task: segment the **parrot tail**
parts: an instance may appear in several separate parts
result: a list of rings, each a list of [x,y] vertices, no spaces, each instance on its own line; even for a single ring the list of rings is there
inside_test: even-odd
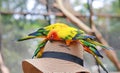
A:
[[[27,37],[20,39],[16,40],[18,41],[22,41],[32,39],[37,37],[34,36],[27,36]]]
[[[90,50],[93,52],[98,56],[102,58],[103,58],[103,57],[99,51],[94,47],[90,47]]]
[[[107,69],[106,69],[100,60],[97,56],[94,56],[94,57],[96,61],[102,68],[106,73],[108,73]]]
[[[99,58],[95,53],[90,50],[91,51],[87,51],[89,54],[90,52],[91,56],[92,54],[95,59],[98,65],[100,65],[105,72],[108,73],[107,69],[106,69],[102,63]]]

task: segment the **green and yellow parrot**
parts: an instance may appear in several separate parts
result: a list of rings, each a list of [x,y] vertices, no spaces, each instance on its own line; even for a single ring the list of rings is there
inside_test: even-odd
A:
[[[31,33],[26,37],[18,40],[18,41],[22,41],[30,39],[39,38],[45,38],[45,40],[46,42],[42,42],[42,46],[44,43],[44,46],[48,40],[54,40],[65,41],[67,45],[70,45],[70,42],[75,41],[79,39],[84,39],[88,38],[92,39],[96,38],[93,36],[89,36],[91,35],[84,34],[84,31],[76,29],[77,28],[74,28],[62,23],[57,23],[50,25],[39,29],[35,32]],[[38,46],[38,47],[35,52],[33,57],[36,56],[37,58],[37,53],[39,53],[40,54],[38,50],[42,49],[41,48],[41,42]]]
[[[56,23],[51,25],[38,29],[37,31],[30,34],[26,37],[18,40],[19,41],[20,41],[36,38],[45,38],[49,40],[63,40],[67,42],[79,39],[84,39],[88,38],[93,39],[96,37],[89,35],[85,34],[84,31],[76,29],[77,28],[74,28],[62,23]]]
[[[73,27],[71,27],[63,23],[54,23],[56,24],[52,24],[48,26],[41,28],[34,32],[29,34],[27,37],[20,39],[17,41],[29,40],[27,39],[41,38],[45,38],[45,40],[44,40],[40,43],[39,44],[37,49],[36,49],[32,58],[36,57],[38,58],[42,56],[42,53],[44,49],[44,47],[49,39],[51,41],[57,41],[55,40],[60,41],[65,41],[66,45],[68,45],[69,46],[71,42],[78,41],[79,41],[81,45],[83,45],[85,51],[93,55],[96,60],[101,67],[108,73],[107,71],[100,61],[98,57],[104,58],[103,57],[100,53],[96,48],[96,46],[99,46],[105,49],[109,49],[105,47],[107,46],[105,46],[103,45],[94,40],[95,38],[95,36],[89,35],[84,32],[84,31],[77,29]]]

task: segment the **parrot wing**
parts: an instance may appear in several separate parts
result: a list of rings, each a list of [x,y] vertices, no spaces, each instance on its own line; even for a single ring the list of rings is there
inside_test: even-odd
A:
[[[32,57],[33,59],[36,55],[38,58],[38,54],[41,54],[41,56],[44,48],[44,47],[46,44],[48,40],[46,39],[45,39],[41,42],[40,43],[35,51],[33,56]]]
[[[84,47],[88,47],[89,48],[84,51],[88,50],[92,51],[94,54],[102,58],[104,57],[100,54],[100,52],[96,49],[95,45],[92,44],[84,40],[80,40],[80,42]]]
[[[47,35],[49,31],[43,28],[42,28],[38,29],[38,30],[34,32],[29,34],[29,36],[31,36],[42,37],[47,36]]]
[[[105,46],[104,45],[94,40],[92,40],[88,38],[87,40],[86,38],[86,41],[93,44],[97,46],[99,46],[104,49],[107,49],[108,50],[113,48]]]
[[[95,36],[89,35],[84,33],[84,31],[80,30],[75,31],[78,33],[73,37],[73,40],[77,40],[84,39],[84,40],[90,38],[88,39],[93,39],[91,40],[95,39]]]
[[[76,34],[76,36],[72,39],[74,40],[78,40],[83,39],[84,40],[89,38],[90,39],[95,39],[95,36],[84,34]]]

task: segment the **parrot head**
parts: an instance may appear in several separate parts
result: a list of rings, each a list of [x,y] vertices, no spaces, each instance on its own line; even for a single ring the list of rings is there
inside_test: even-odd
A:
[[[56,31],[51,31],[50,33],[49,31],[47,38],[50,40],[60,40],[60,39]]]

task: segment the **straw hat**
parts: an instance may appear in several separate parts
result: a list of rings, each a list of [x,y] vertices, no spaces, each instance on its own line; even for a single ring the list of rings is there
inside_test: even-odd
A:
[[[46,46],[45,47],[44,54],[43,52],[43,57],[38,59],[27,59],[22,62],[22,65],[24,73],[89,73],[89,71],[81,65],[83,65],[83,47],[79,44],[77,42],[73,42],[70,46],[66,46],[63,42],[54,41],[52,42],[47,42]]]

